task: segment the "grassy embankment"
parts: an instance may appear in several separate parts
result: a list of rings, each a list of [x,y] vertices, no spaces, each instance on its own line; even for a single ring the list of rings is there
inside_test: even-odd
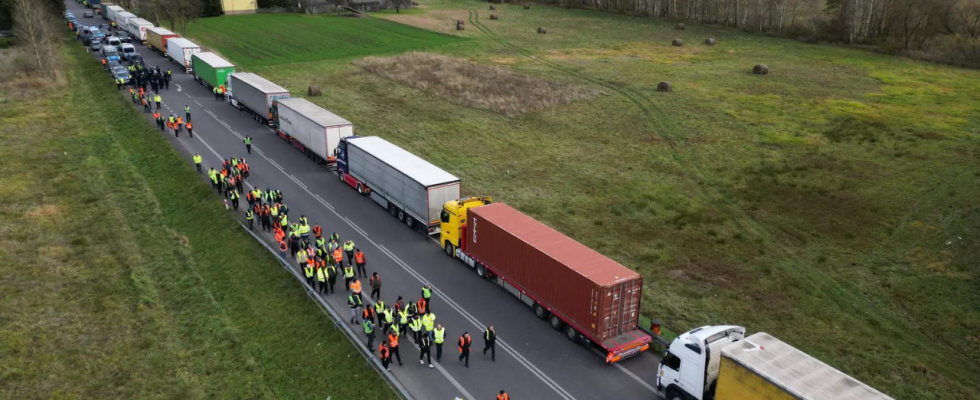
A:
[[[318,308],[312,305],[294,279],[281,271],[278,263],[234,222],[191,166],[117,93],[110,77],[72,40],[63,51],[68,87],[28,101],[0,104],[0,265],[0,399],[245,399],[290,398],[378,399],[395,397]]]
[[[466,108],[449,99],[389,82],[352,65],[360,50],[310,54],[308,49],[320,43],[377,39],[340,26],[372,26],[372,19],[259,15],[199,20],[189,28],[190,36],[227,54],[233,60],[300,94],[312,83],[325,88],[323,96],[312,100],[357,124],[359,134],[384,136],[463,178],[466,194],[492,194],[646,275],[644,315],[659,317],[677,331],[703,324],[733,323],[773,334],[900,399],[980,399],[980,284],[978,280],[980,199],[980,73],[831,46],[818,46],[705,26],[676,31],[671,22],[560,8],[498,5],[500,21],[490,21],[486,3],[426,0],[421,11],[389,18],[468,39],[435,46],[431,51],[605,92],[606,96],[509,118],[491,111]],[[768,63],[772,74],[762,77],[748,73],[755,63]],[[658,81],[672,81],[674,93],[654,92]],[[273,45],[254,26],[278,32]],[[320,34],[307,35],[292,27],[298,22]],[[453,31],[457,19],[467,20],[466,31]],[[717,47],[701,45],[706,37],[717,37]],[[669,45],[675,36],[686,40],[683,48]],[[536,27],[547,28],[547,35],[534,34]]]

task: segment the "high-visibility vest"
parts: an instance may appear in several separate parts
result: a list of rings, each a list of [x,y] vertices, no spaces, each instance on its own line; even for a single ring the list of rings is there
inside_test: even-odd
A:
[[[424,325],[426,331],[432,331],[434,328],[434,323],[435,319],[433,315],[434,314],[428,314],[422,318],[422,322]]]
[[[344,274],[345,278],[353,278],[354,276],[354,271],[352,267],[349,266],[344,268]]]
[[[375,309],[376,313],[380,314],[384,312],[384,302],[379,300],[375,305]]]
[[[422,327],[422,321],[419,319],[415,319],[413,320],[412,320],[409,326],[413,332],[417,332],[421,331]]]
[[[318,242],[323,239],[321,237],[322,231],[321,227],[319,225],[316,225],[313,227],[313,231],[314,235],[318,238]]]
[[[363,252],[359,251],[356,253],[355,254],[355,260],[357,264],[364,264],[365,262],[365,258]]]
[[[308,265],[307,267],[304,267],[304,270],[307,278],[311,278],[313,275],[312,267],[311,269]]]
[[[385,322],[390,325],[393,323],[393,314],[392,309],[388,308],[384,310],[385,320]]]
[[[364,331],[367,334],[372,334],[374,330],[373,323],[368,319],[367,319],[363,321]]]
[[[364,319],[374,319],[375,315],[373,309],[369,307],[365,307],[362,313]]]
[[[423,298],[427,300],[431,298],[431,289],[427,287],[423,287],[422,290],[422,292]]]
[[[319,282],[323,282],[327,279],[326,278],[324,274],[324,269],[322,268],[317,268],[317,278]]]
[[[416,304],[417,304],[417,313],[421,314],[425,313],[427,303],[425,299],[424,298],[419,300]]]
[[[154,101],[159,103],[159,102],[163,101],[161,99],[161,96],[157,95],[154,96]]]
[[[389,342],[389,346],[392,347],[398,347],[398,341],[399,337],[398,333],[394,332],[393,332],[388,335]]]
[[[408,312],[404,310],[403,310],[398,311],[398,312],[400,319],[400,324],[407,324],[408,322]]]
[[[352,289],[354,293],[358,294],[361,293],[361,285],[360,281],[355,281],[351,283],[351,289]]]
[[[202,162],[202,157],[199,155],[195,155],[193,159],[194,159],[195,164],[201,164]]]
[[[388,347],[383,344],[382,343],[379,347],[379,354],[381,359],[385,359],[389,357],[388,356],[389,351]]]
[[[349,295],[348,303],[351,308],[356,308],[361,305],[361,303],[360,296],[351,295],[350,297]]]
[[[344,245],[343,247],[345,251],[350,252],[354,250],[354,243],[351,241],[347,241]]]
[[[342,260],[343,254],[340,248],[336,248],[333,252],[333,256],[336,261],[336,262],[340,263]]]
[[[506,393],[502,393],[504,394],[499,394],[496,396],[497,400],[510,400],[509,397],[510,396]]]
[[[246,219],[249,220],[253,220],[254,218],[254,212],[250,209],[246,211]]]
[[[328,279],[337,275],[336,270],[336,268],[332,265],[328,265]]]
[[[435,339],[435,343],[440,344],[444,343],[445,336],[445,328],[440,328],[442,329],[435,329],[434,331]]]
[[[465,336],[461,336],[459,342],[459,349],[460,353],[462,353],[464,347],[468,347],[471,343],[471,338]]]
[[[189,113],[190,111],[190,107],[188,106],[186,106],[184,107],[185,113]]]
[[[324,239],[320,238],[316,239],[316,247],[319,249],[324,247],[325,245]]]

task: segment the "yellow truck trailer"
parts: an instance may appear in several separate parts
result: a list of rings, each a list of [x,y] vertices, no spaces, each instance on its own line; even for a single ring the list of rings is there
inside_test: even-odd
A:
[[[766,333],[757,333],[745,338],[745,328],[735,326],[705,326],[683,334],[671,343],[659,367],[657,387],[670,400],[893,400],[892,398]]]

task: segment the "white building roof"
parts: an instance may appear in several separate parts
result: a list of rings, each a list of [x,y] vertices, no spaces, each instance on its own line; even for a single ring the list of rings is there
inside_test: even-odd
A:
[[[361,137],[348,140],[352,144],[386,163],[422,185],[427,187],[459,181],[459,178],[452,175],[438,167],[411,153],[379,137]]]

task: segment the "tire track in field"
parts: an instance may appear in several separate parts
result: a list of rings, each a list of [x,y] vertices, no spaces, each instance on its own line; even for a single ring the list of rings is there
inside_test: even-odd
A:
[[[493,40],[513,49],[526,58],[536,62],[558,72],[598,85],[613,91],[637,106],[647,119],[648,123],[656,122],[660,129],[651,126],[657,136],[669,143],[672,147],[676,145],[674,138],[667,134],[667,123],[661,118],[656,118],[654,112],[660,112],[659,108],[646,96],[636,91],[599,78],[578,72],[573,69],[539,56],[526,49],[514,44],[507,40],[502,38],[480,22],[478,11],[468,10],[470,24]]]

